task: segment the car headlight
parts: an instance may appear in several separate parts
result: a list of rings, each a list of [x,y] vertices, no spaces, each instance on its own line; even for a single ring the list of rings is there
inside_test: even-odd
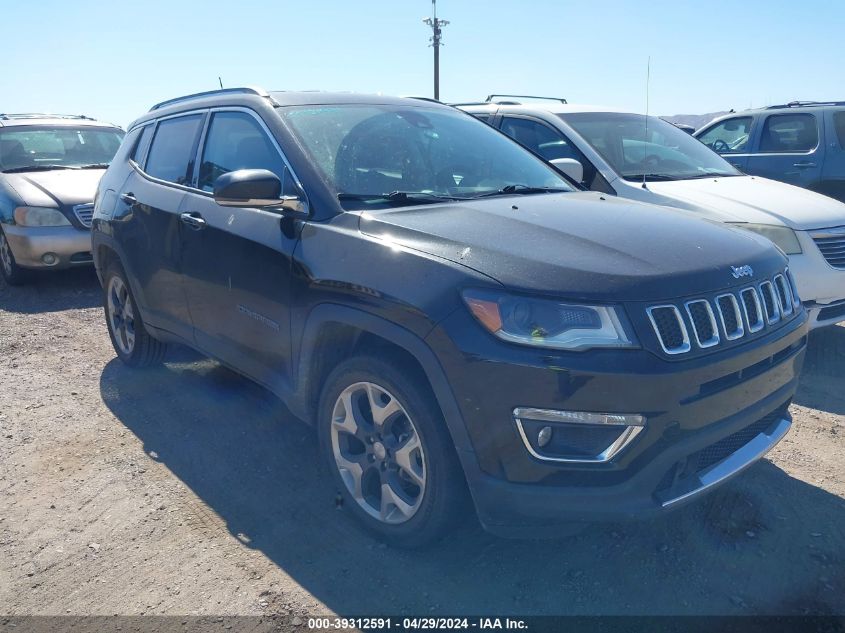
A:
[[[783,226],[749,223],[733,223],[732,225],[761,235],[767,238],[771,241],[788,255],[797,254],[802,253],[802,249],[795,233],[792,229]]]
[[[615,307],[574,304],[545,299],[506,294],[493,291],[472,289],[462,292],[463,299],[476,319],[489,331],[502,340],[530,346],[576,351],[599,347],[636,347],[635,343],[622,324],[619,314]]]
[[[35,227],[50,227],[71,225],[68,220],[57,208],[35,207],[17,207],[14,212],[15,223],[22,226]]]

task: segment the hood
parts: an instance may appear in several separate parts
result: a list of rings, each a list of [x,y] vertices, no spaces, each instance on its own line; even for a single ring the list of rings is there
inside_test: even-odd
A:
[[[474,201],[362,212],[359,225],[362,232],[388,242],[451,260],[495,279],[508,288],[581,300],[628,301],[667,299],[717,291],[748,283],[747,277],[739,281],[732,275],[731,266],[751,265],[757,280],[784,268],[787,260],[769,241],[754,234],[666,208],[619,199],[590,192],[502,197]]]
[[[755,176],[735,176],[731,177],[686,180],[648,183],[649,190],[661,197],[660,203],[704,213],[709,218],[725,222],[744,222],[766,224],[781,224],[796,230],[807,230],[845,225],[845,204],[823,195],[788,184]]]
[[[67,212],[73,205],[93,202],[96,189],[105,169],[62,170],[22,173],[2,174],[8,183],[20,196],[22,204],[29,206],[58,206]]]

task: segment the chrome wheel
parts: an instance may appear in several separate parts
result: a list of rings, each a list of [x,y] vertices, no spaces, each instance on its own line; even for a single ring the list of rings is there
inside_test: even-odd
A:
[[[111,277],[109,284],[107,296],[107,306],[109,323],[116,345],[122,353],[128,356],[132,354],[135,344],[135,318],[128,290],[123,280],[116,275]]]
[[[0,230],[0,264],[2,264],[3,270],[6,275],[10,277],[13,273],[13,261],[10,247],[4,235]]]
[[[404,523],[413,517],[422,503],[426,485],[425,457],[420,437],[414,424],[404,408],[396,398],[382,387],[370,382],[358,382],[344,389],[337,399],[332,411],[331,440],[334,459],[347,490],[362,509],[377,520],[390,524]]]

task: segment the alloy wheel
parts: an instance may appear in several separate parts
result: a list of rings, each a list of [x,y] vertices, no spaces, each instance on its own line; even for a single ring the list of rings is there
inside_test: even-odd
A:
[[[344,389],[338,397],[333,409],[331,425],[331,441],[334,458],[342,479],[352,497],[365,512],[379,521],[390,524],[401,524],[412,518],[422,503],[426,486],[425,456],[419,434],[412,420],[398,399],[382,387],[370,382],[358,382]]]
[[[109,283],[107,298],[108,318],[115,341],[120,351],[127,356],[131,355],[135,344],[135,317],[128,289],[122,278],[113,275]]]

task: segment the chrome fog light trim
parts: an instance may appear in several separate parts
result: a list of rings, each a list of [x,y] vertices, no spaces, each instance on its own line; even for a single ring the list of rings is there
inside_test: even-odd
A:
[[[519,434],[526,449],[533,457],[543,461],[563,463],[604,463],[610,461],[634,440],[644,428],[646,420],[644,416],[639,414],[619,414],[583,412],[518,407],[513,410],[513,414]],[[613,426],[626,427],[615,440],[596,455],[589,457],[567,457],[544,455],[538,452],[528,439],[523,420],[601,427]]]

